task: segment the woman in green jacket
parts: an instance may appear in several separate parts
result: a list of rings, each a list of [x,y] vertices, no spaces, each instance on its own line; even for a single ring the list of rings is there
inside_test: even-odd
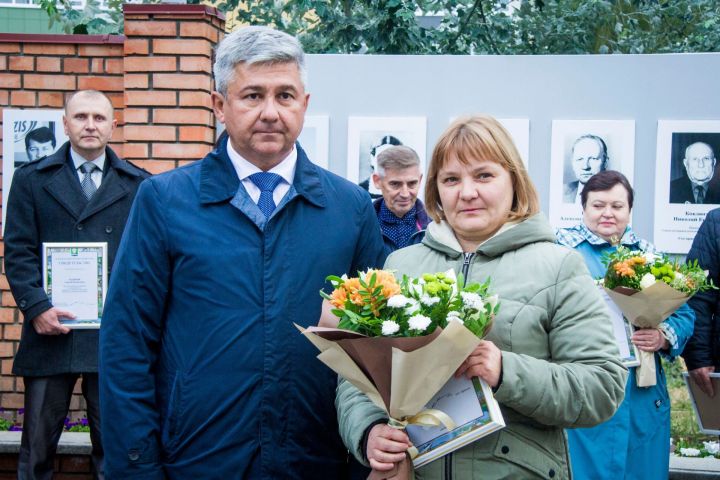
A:
[[[500,309],[491,331],[457,371],[455,375],[479,376],[493,388],[507,427],[420,468],[414,475],[419,479],[468,479],[571,478],[564,428],[593,426],[611,417],[622,400],[627,372],[618,357],[605,307],[580,255],[556,245],[553,231],[539,210],[538,196],[508,132],[491,117],[469,117],[456,120],[440,138],[432,154],[425,195],[428,213],[433,217],[423,243],[399,250],[389,257],[384,267],[411,276],[453,268],[472,283],[491,279],[491,289],[500,296]],[[387,471],[404,458],[409,442],[405,432],[388,427],[386,414],[350,383],[340,380],[336,401],[341,434],[346,445],[358,460],[380,472]]]

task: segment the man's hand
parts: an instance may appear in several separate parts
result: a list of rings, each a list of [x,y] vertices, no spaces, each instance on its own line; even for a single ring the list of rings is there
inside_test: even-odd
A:
[[[714,397],[714,391],[709,373],[714,373],[716,367],[712,366],[707,367],[702,367],[688,371],[690,376],[698,387],[705,393],[711,397]]]
[[[372,469],[380,471],[388,471],[393,469],[396,463],[402,461],[405,457],[405,452],[411,445],[409,438],[404,431],[389,426],[385,424],[376,424],[370,431],[368,435],[367,448],[366,456]]]
[[[502,370],[502,352],[490,341],[482,340],[472,353],[468,356],[455,373],[455,377],[458,378],[463,375],[469,379],[476,376],[481,378],[494,388],[498,386]]]
[[[40,314],[31,320],[34,328],[37,333],[43,335],[55,335],[66,334],[70,332],[70,329],[59,322],[59,317],[73,319],[77,317],[71,312],[52,307],[52,308]]]

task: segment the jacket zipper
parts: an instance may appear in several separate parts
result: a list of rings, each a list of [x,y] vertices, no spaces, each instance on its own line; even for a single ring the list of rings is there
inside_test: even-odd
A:
[[[464,253],[464,259],[462,269],[462,273],[464,278],[464,282],[463,287],[467,284],[469,272],[470,265],[471,261],[475,254],[476,253]]]
[[[463,287],[467,284],[470,265],[471,261],[474,256],[474,253],[464,253],[464,258],[463,262],[462,271],[464,282]],[[452,458],[453,454],[449,452],[444,458],[444,476],[445,480],[452,480],[453,476],[452,462]]]

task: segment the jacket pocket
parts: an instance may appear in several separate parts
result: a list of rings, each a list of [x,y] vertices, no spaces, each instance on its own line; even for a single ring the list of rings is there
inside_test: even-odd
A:
[[[533,478],[532,473],[537,478],[550,479],[555,480],[568,478],[567,468],[564,461],[555,454],[542,448],[535,441],[520,436],[508,430],[501,430],[494,452],[495,457],[511,463],[519,467],[520,470],[515,478]]]
[[[162,444],[165,455],[169,458],[175,451],[179,439],[178,428],[179,418],[181,414],[182,398],[182,385],[180,372],[176,371],[173,377],[167,401],[162,432]]]

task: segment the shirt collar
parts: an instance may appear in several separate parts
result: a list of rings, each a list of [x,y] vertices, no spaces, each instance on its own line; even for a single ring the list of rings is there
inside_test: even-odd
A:
[[[240,180],[243,181],[252,174],[264,171],[247,160],[234,150],[229,139],[227,142],[227,153]],[[298,156],[297,150],[294,145],[292,151],[276,166],[268,171],[280,175],[286,183],[292,185]]]
[[[86,159],[77,152],[71,147],[70,149],[70,153],[74,166],[76,170],[80,168],[85,162],[89,161],[96,165],[97,168],[102,172],[105,164],[106,153],[104,149],[103,152],[100,156],[92,160]]]
[[[562,236],[562,243],[573,248],[586,241],[592,245],[600,246],[603,245],[611,245],[608,241],[590,231],[583,222],[573,227],[558,230],[558,236]],[[630,246],[634,246],[640,244],[641,240],[632,230],[628,225],[625,230],[619,244]]]
[[[383,198],[380,204],[380,219],[388,223],[407,222],[415,222],[416,213],[417,209],[416,210],[417,203],[415,203],[411,209],[402,217],[397,217],[387,206]]]

